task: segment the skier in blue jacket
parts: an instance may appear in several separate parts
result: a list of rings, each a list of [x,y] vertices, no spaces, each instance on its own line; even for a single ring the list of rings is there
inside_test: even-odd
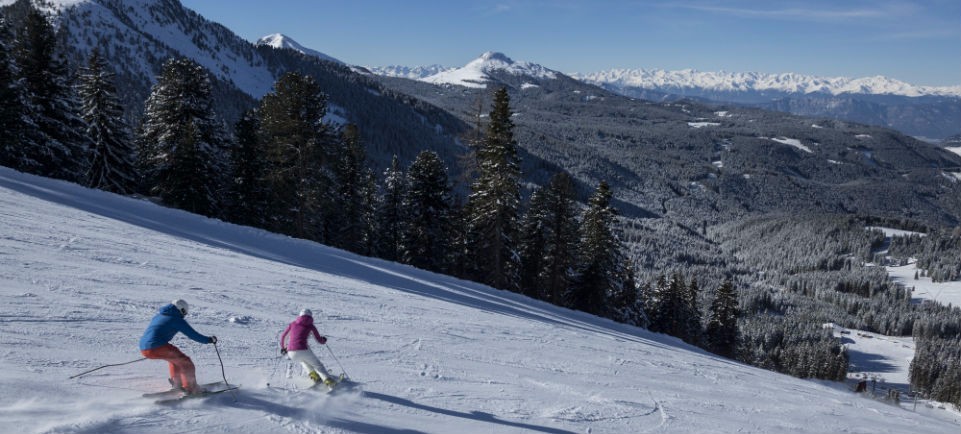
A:
[[[169,342],[179,331],[191,339],[203,344],[216,343],[218,339],[214,336],[204,336],[193,329],[184,319],[188,311],[188,305],[186,301],[179,299],[160,308],[143,334],[139,345],[141,352],[146,358],[166,360],[169,364],[170,382],[175,388],[181,388],[189,394],[202,392],[198,387],[195,375],[195,367],[190,358]]]

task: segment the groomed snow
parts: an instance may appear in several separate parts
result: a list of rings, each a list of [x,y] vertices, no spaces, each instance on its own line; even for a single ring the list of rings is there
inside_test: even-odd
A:
[[[20,432],[158,432],[491,433],[789,432],[958,433],[958,425],[857,396],[834,385],[788,377],[713,356],[671,338],[532,301],[518,295],[249,228],[236,226],[135,200],[0,168],[0,277],[0,385],[0,426]],[[146,361],[105,369],[75,381],[66,377],[100,365],[136,360],[138,339],[156,308],[180,296],[193,304],[189,320],[201,333],[218,335],[227,379],[242,386],[235,398],[227,394],[174,406],[158,406],[139,395],[166,388],[166,365],[159,361]],[[319,357],[336,373],[343,366],[360,387],[333,395],[288,390],[306,383],[299,371],[289,380],[277,347],[278,332],[304,307],[311,307],[333,354],[315,345]],[[194,359],[201,382],[218,380],[222,374],[214,348],[179,337],[173,341]]]

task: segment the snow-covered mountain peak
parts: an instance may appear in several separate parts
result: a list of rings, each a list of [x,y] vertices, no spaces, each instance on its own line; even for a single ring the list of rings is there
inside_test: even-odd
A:
[[[343,62],[331,56],[313,49],[305,47],[288,36],[281,33],[275,33],[264,36],[256,42],[256,46],[268,46],[277,49],[291,49],[306,55],[317,57],[324,60],[342,64]]]
[[[460,68],[449,69],[421,79],[423,81],[436,84],[453,84],[468,87],[481,88],[486,87],[486,83],[492,79],[490,74],[501,72],[519,76],[526,76],[538,79],[555,79],[559,73],[534,63],[515,61],[503,53],[492,51],[488,51]]]

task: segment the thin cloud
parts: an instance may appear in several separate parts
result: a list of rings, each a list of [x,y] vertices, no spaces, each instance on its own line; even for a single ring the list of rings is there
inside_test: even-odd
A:
[[[702,4],[671,4],[666,6],[686,9],[703,12],[751,18],[785,19],[805,21],[834,21],[887,18],[894,16],[895,12],[890,8],[831,9],[822,8],[818,9],[797,7],[769,9],[740,7],[730,7]]]
[[[961,34],[957,31],[949,29],[935,29],[931,30],[925,30],[901,32],[884,33],[873,39],[883,41],[927,40],[938,39],[945,39],[956,38]]]

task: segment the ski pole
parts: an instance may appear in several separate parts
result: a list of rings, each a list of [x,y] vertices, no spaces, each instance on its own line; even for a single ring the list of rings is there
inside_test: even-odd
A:
[[[277,369],[285,357],[281,356],[282,357],[278,358],[278,363],[275,363],[269,376],[266,383],[268,387],[270,387],[270,383],[272,380],[275,374]]]
[[[80,377],[98,370],[109,367],[120,366],[130,364],[148,359],[146,357],[142,357],[142,358],[128,362],[113,364],[104,365],[72,376],[68,377],[68,379],[72,379]]]
[[[225,372],[223,363],[219,351],[216,341],[213,343],[218,359],[220,363],[222,373],[222,377],[226,386],[230,388],[230,386],[225,376]],[[235,403],[237,400],[236,392],[230,391],[234,398]]]
[[[337,363],[342,371],[346,377],[350,378],[343,366],[339,361],[339,360],[334,354],[329,345],[325,344],[323,345],[327,348],[331,355]]]

